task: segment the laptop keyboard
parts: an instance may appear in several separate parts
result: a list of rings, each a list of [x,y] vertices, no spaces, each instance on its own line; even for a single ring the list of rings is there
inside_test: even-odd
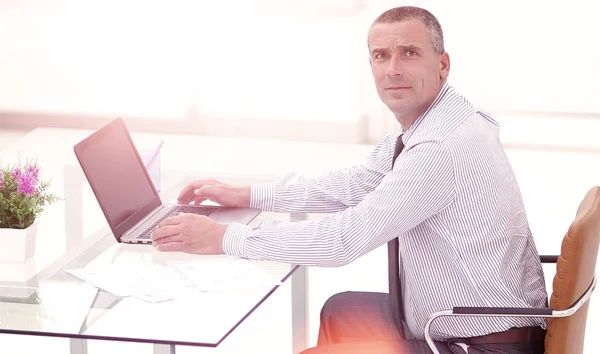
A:
[[[151,225],[145,230],[141,233],[138,239],[149,239],[152,233],[156,228],[159,223],[168,217],[177,215],[183,213],[187,213],[207,216],[213,212],[217,207],[197,207],[185,205],[178,205],[180,206],[173,207],[172,210],[166,213],[162,217],[158,219]]]

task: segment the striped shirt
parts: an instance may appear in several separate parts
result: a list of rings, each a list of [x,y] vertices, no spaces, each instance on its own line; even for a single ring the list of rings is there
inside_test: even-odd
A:
[[[272,182],[251,185],[251,206],[270,211],[332,213],[319,220],[290,223],[264,223],[258,228],[236,224],[229,225],[222,242],[225,253],[251,259],[270,260],[311,266],[343,266],[398,236],[405,319],[408,327],[416,339],[424,339],[424,326],[432,313],[458,306],[478,306],[535,308],[546,307],[547,299],[542,268],[530,230],[519,188],[511,166],[499,139],[499,126],[491,116],[480,110],[458,93],[446,82],[431,105],[403,134],[404,149],[391,168],[396,139],[402,132],[398,129],[385,136],[375,147],[364,163],[349,168],[312,177],[293,172]],[[545,319],[534,318],[442,317],[432,325],[432,338],[438,340],[477,336],[518,327],[539,325],[545,328]]]

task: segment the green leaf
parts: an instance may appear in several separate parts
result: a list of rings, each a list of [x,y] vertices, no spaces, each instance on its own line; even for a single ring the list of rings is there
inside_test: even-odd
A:
[[[31,175],[27,175],[28,167],[30,166],[39,170],[36,159],[26,159],[25,163],[20,162],[14,165],[3,165],[0,160],[0,176],[2,176],[2,186],[0,189],[0,227],[19,228],[25,228],[31,225],[35,220],[43,211],[44,207],[63,199],[47,192],[50,186],[50,181],[39,180],[35,186],[33,195],[23,195],[18,192],[19,182],[12,177],[14,170],[19,169],[26,178],[31,178]]]

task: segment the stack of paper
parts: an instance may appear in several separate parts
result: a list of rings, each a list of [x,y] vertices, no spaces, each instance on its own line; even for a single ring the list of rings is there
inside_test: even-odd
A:
[[[167,266],[145,261],[130,262],[123,264],[109,264],[89,266],[84,268],[67,270],[69,273],[93,285],[117,296],[133,296],[149,302],[154,303],[173,299],[182,289],[193,287],[205,292],[250,289],[269,289],[282,283],[246,259],[231,258],[215,258],[181,262],[174,262]]]
[[[282,283],[254,264],[249,261],[244,259],[228,258],[218,258],[216,259],[205,259],[183,262],[171,263],[175,268],[195,284],[197,288],[203,291],[221,291],[260,288],[270,288]]]
[[[143,300],[151,302],[158,302],[168,300],[173,298],[177,291],[183,288],[193,286],[191,282],[180,273],[171,267],[162,266],[151,262],[141,261],[123,264],[108,264],[91,266],[83,268],[67,270],[69,273],[93,285],[117,296],[134,296]]]

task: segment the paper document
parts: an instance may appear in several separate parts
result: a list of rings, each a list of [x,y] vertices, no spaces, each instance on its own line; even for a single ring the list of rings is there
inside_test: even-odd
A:
[[[133,296],[149,302],[157,302],[169,300],[174,298],[176,292],[182,288],[194,286],[194,284],[172,267],[168,267],[144,261],[121,264],[107,264],[90,266],[83,268],[66,270],[71,274],[93,285],[117,296]]]
[[[191,281],[194,283],[197,288],[203,291],[221,291],[246,288],[245,289],[272,287],[281,284],[281,282],[256,265],[246,259],[228,258],[218,258],[172,263],[171,264]]]

